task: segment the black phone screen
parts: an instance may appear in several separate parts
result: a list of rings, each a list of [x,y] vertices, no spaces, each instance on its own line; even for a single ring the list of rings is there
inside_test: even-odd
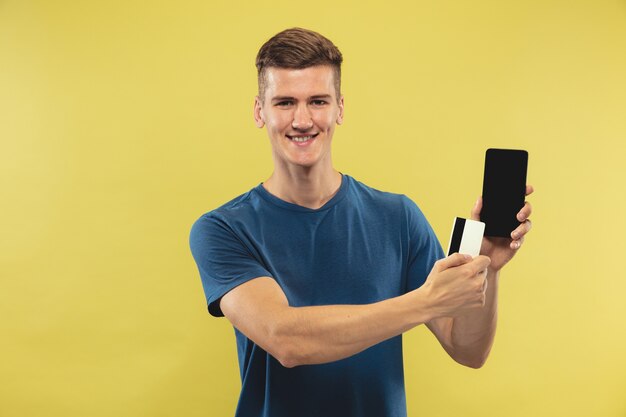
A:
[[[483,205],[480,217],[485,224],[485,236],[510,237],[511,232],[521,223],[515,218],[520,209],[524,206],[525,198],[528,157],[527,151],[521,150],[499,149],[488,149],[486,152],[484,178],[482,195],[483,199]]]

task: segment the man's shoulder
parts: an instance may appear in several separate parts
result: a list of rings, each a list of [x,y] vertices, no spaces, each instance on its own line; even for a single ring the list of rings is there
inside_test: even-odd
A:
[[[381,190],[368,185],[361,181],[352,178],[354,192],[361,198],[381,205],[402,208],[416,204],[411,199],[404,194]]]
[[[353,183],[353,188],[357,196],[354,198],[358,201],[360,206],[367,209],[378,216],[387,216],[406,219],[406,221],[412,224],[423,224],[426,220],[424,214],[417,203],[405,194],[379,190],[358,180],[352,179]]]
[[[240,217],[246,213],[254,211],[254,191],[255,187],[246,192],[239,195],[213,209],[202,214],[198,220],[209,221],[214,221],[230,223],[230,220]]]
[[[248,191],[244,193],[237,196],[229,201],[214,209],[209,212],[217,215],[221,215],[226,216],[231,215],[236,212],[243,210],[250,209],[253,203],[254,191],[254,187]]]

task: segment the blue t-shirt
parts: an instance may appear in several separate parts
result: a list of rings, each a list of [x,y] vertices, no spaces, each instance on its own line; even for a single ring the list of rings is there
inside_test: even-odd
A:
[[[261,184],[222,206],[201,216],[193,225],[190,235],[190,246],[200,273],[209,311],[213,316],[224,316],[219,307],[219,299],[234,287],[259,276],[272,277],[280,285],[292,307],[343,304],[368,304],[398,296],[422,286],[435,261],[445,256],[432,229],[417,205],[405,196],[376,190],[344,174],[339,191],[320,209],[310,209],[284,201],[269,193]],[[242,386],[236,417],[406,417],[406,407],[401,336],[393,337],[348,358],[329,363],[285,368],[274,358],[235,328]]]

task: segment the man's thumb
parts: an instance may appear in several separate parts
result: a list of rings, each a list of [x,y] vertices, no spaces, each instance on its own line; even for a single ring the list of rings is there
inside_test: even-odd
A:
[[[459,253],[455,253],[443,259],[442,259],[437,262],[438,266],[438,270],[441,272],[447,269],[458,266],[462,265],[472,260],[472,255],[461,254]]]

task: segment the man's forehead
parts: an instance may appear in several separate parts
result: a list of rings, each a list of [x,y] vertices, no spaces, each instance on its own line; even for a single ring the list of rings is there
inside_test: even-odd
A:
[[[332,68],[328,66],[316,66],[300,69],[283,68],[271,67],[266,70],[266,92],[273,96],[293,96],[294,94],[311,96],[316,95],[329,95],[334,96],[334,72]]]

